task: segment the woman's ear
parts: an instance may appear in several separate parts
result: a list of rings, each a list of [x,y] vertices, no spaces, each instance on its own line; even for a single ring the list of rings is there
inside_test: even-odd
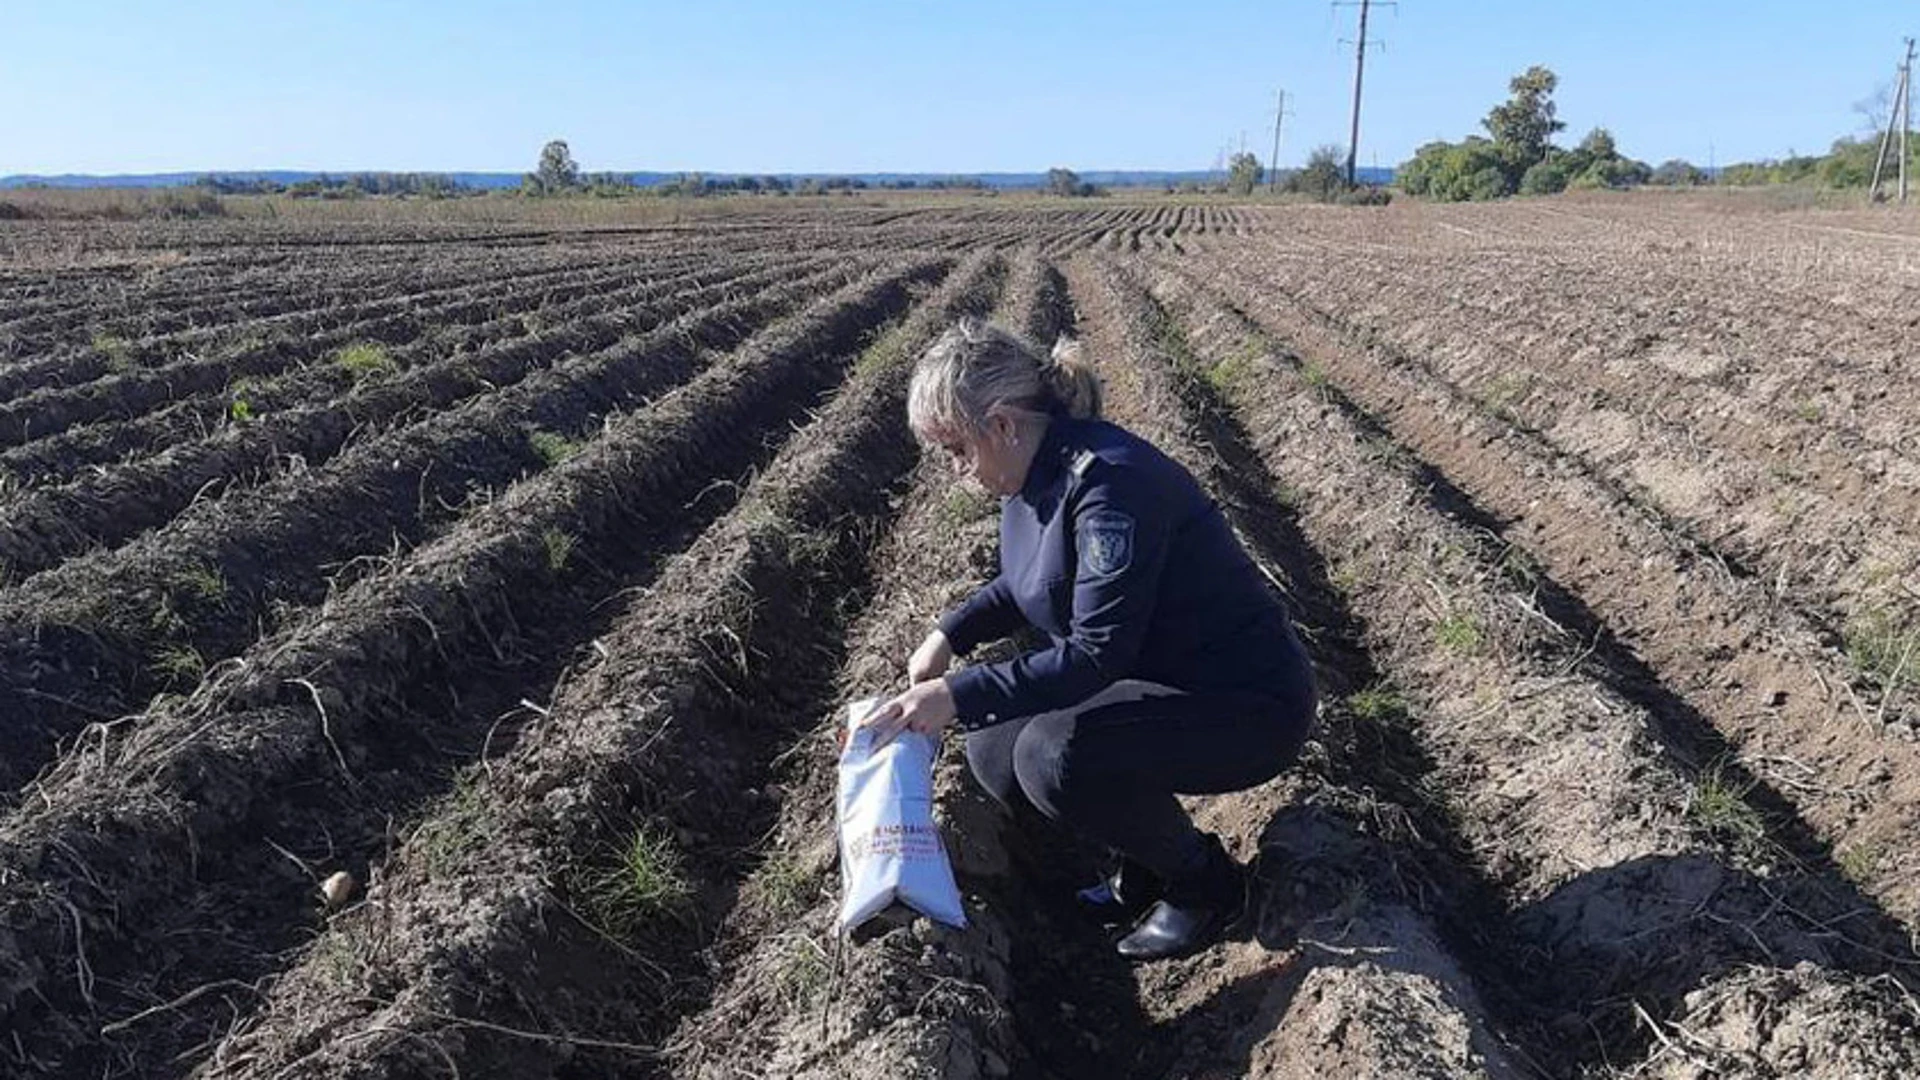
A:
[[[1002,409],[994,408],[986,416],[986,432],[1001,446],[1011,445],[1017,434],[1017,426],[1010,415]]]

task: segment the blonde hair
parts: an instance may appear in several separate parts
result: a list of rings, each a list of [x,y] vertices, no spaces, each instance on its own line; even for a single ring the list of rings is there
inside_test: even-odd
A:
[[[992,322],[968,316],[930,345],[917,362],[907,397],[910,427],[923,439],[935,434],[983,431],[989,413],[997,407],[1041,415],[1059,411],[1078,419],[1099,418],[1102,402],[1101,381],[1082,357],[1078,342],[1063,336],[1045,357],[1030,341]]]

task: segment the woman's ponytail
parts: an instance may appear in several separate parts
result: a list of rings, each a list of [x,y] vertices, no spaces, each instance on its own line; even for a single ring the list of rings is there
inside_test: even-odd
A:
[[[1080,342],[1075,338],[1063,336],[1056,341],[1047,360],[1042,363],[1040,374],[1050,393],[1069,415],[1077,419],[1096,419],[1102,415],[1102,392],[1100,380],[1084,357]]]

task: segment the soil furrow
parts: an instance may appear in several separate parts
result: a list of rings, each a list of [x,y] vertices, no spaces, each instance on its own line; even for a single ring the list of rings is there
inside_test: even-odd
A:
[[[430,817],[383,867],[384,887],[307,951],[309,961],[282,978],[255,1029],[228,1041],[209,1075],[408,1075],[424,1061],[445,1059],[469,1076],[650,1075],[662,1071],[649,1050],[564,1045],[568,1036],[646,1045],[706,995],[697,949],[718,930],[778,804],[767,771],[819,714],[838,715],[827,699],[843,626],[864,591],[866,550],[914,453],[899,417],[911,353],[952,316],[988,300],[996,278],[989,260],[975,259],[854,364],[845,385],[745,493],[739,505],[666,568],[605,633],[605,659],[559,687],[550,709],[508,758],[474,782],[488,797]],[[586,884],[622,841],[644,831],[675,851],[691,896],[688,906],[620,913]],[[381,961],[343,973],[326,958],[339,952]],[[488,838],[448,853],[443,837],[452,828]],[[555,1042],[501,1037],[503,1028],[554,1033]],[[463,942],[457,951],[436,946],[450,934]],[[361,988],[352,1000],[337,993],[343,983]]]
[[[1888,971],[1876,948],[1900,949],[1897,936],[1856,944],[1833,933],[1862,903],[1849,883],[1779,863],[1759,807],[1746,803],[1717,770],[1683,763],[1660,742],[1658,721],[1610,687],[1620,675],[1599,669],[1609,658],[1551,618],[1565,591],[1476,521],[1455,519],[1433,496],[1435,485],[1363,414],[1298,358],[1281,356],[1241,317],[1176,277],[1162,274],[1155,290],[1183,311],[1184,362],[1196,394],[1243,415],[1261,460],[1295,497],[1311,540],[1332,562],[1394,683],[1370,688],[1354,701],[1409,725],[1436,762],[1437,789],[1507,905],[1501,951],[1542,1022],[1558,1028],[1548,1040],[1565,1070],[1642,1057],[1651,1039],[1628,1002],[1665,1016],[1690,992],[1751,964],[1817,962],[1839,980]],[[1898,1031],[1882,1031],[1881,1042],[1899,1042]]]
[[[1826,398],[1769,405],[1738,386],[1722,389],[1738,360],[1640,340],[1570,352],[1555,346],[1568,332],[1548,326],[1526,333],[1530,317],[1508,307],[1479,307],[1451,295],[1446,311],[1420,286],[1403,283],[1348,305],[1342,316],[1402,350],[1427,356],[1458,386],[1567,453],[1578,456],[1700,539],[1699,543],[1769,580],[1776,594],[1832,640],[1858,636],[1869,623],[1911,624],[1920,605],[1898,584],[1920,565],[1920,544],[1906,527],[1920,511],[1920,468],[1907,450],[1875,446],[1820,402],[1854,396],[1828,385]],[[1868,674],[1862,688],[1906,697]],[[1772,356],[1761,368],[1774,379],[1785,362]],[[1889,708],[1890,718],[1912,726],[1906,708]],[[1871,378],[1885,394],[1886,372]],[[1316,296],[1322,306],[1343,301]]]
[[[1751,796],[1806,819],[1819,836],[1793,845],[1804,860],[1837,853],[1863,888],[1909,925],[1920,911],[1920,889],[1912,873],[1920,859],[1902,840],[1920,819],[1920,751],[1879,735],[1863,705],[1850,696],[1846,669],[1817,641],[1785,630],[1763,584],[1736,577],[1602,486],[1577,464],[1486,413],[1413,358],[1346,337],[1332,319],[1264,283],[1256,288],[1236,269],[1208,279],[1279,342],[1312,360],[1402,443],[1441,470],[1493,518],[1505,539],[1535,554],[1547,573],[1580,599],[1671,697],[1658,712],[1678,729],[1670,735],[1696,762],[1710,762],[1730,748],[1738,755],[1736,784],[1760,783]]]
[[[674,284],[709,280],[714,274],[743,273],[752,267],[737,263],[726,270],[692,271],[626,287],[610,295],[592,296],[543,307],[551,292],[513,297],[512,307],[526,309],[515,315],[502,313],[508,303],[498,301],[481,323],[452,322],[408,344],[361,354],[357,359],[337,352],[330,363],[298,364],[271,376],[238,380],[218,389],[186,396],[137,417],[83,425],[0,452],[0,469],[27,487],[86,475],[93,467],[117,461],[134,461],[187,440],[206,438],[226,428],[265,419],[301,404],[317,403],[366,382],[381,386],[416,378],[415,371],[513,337],[531,337],[577,319],[672,288]]]
[[[117,718],[168,687],[190,689],[207,672],[294,613],[486,501],[515,478],[575,454],[602,418],[634,406],[693,375],[710,350],[728,348],[826,283],[853,274],[858,264],[844,263],[822,279],[802,279],[711,307],[600,352],[574,357],[497,393],[356,446],[321,471],[295,472],[184,513],[164,529],[109,553],[68,562],[0,596],[0,706],[24,720],[0,728],[10,751],[0,757],[16,783],[43,762],[52,742],[91,720]]]
[[[327,865],[365,866],[391,841],[390,831],[453,765],[512,749],[500,712],[527,688],[513,679],[487,693],[479,670],[525,665],[524,650],[547,650],[563,662],[589,643],[576,635],[610,587],[605,569],[647,565],[714,483],[766,459],[814,394],[832,383],[866,331],[906,305],[910,284],[938,273],[940,264],[919,260],[869,275],[770,330],[650,408],[622,419],[579,456],[489,505],[448,536],[334,598],[316,619],[281,640],[267,641],[185,703],[64,762],[0,828],[4,872],[16,887],[0,911],[19,978],[0,1005],[12,1022],[40,1032],[33,1054],[89,1070],[128,1049],[88,1029],[234,968],[254,978],[313,921],[305,870]],[[193,1046],[168,1016],[147,1033],[167,1055]],[[446,797],[456,813],[491,766],[482,761]],[[93,974],[84,984],[72,975],[77,958],[88,958]]]
[[[360,266],[327,265],[313,274],[271,277],[260,288],[267,300],[255,309],[224,315],[220,301],[197,307],[193,298],[175,298],[147,293],[98,298],[77,308],[71,331],[85,336],[41,351],[45,354],[0,370],[0,384],[9,396],[34,389],[73,388],[120,371],[151,365],[156,359],[211,351],[241,328],[256,333],[283,328],[297,334],[355,320],[360,312],[392,310],[395,292],[422,308],[440,301],[538,288],[542,282],[576,276],[585,267],[569,261],[557,265],[505,266],[500,273],[486,273],[484,264],[465,263],[465,272],[435,274],[420,266],[388,275]],[[220,297],[234,284],[230,278],[210,286],[205,297]],[[172,331],[160,327],[162,323],[177,325]],[[116,318],[108,313],[118,310],[127,313]]]
[[[365,300],[388,291],[411,293],[411,306],[428,308],[441,297],[474,297],[536,290],[544,280],[573,278],[585,267],[564,265],[488,275],[468,263],[462,272],[443,275],[438,282],[420,280],[418,272],[381,275],[357,266],[313,275],[314,284],[303,288],[302,277],[276,277],[262,287],[263,301],[195,307],[191,299],[145,294],[118,302],[132,313],[118,320],[101,318],[103,302],[96,300],[79,306],[76,325],[87,337],[63,347],[39,347],[44,356],[0,367],[0,400],[35,390],[80,386],[165,356],[207,352],[239,333],[269,333],[283,328],[295,335],[321,327],[312,317],[349,322],[369,303],[392,303],[385,300]],[[355,283],[349,288],[329,287],[331,281],[350,276]],[[215,285],[208,295],[221,295],[230,285]]]
[[[108,351],[115,372],[78,387],[40,389],[0,404],[0,448],[11,448],[80,424],[107,418],[131,418],[180,398],[217,390],[240,378],[268,377],[357,341],[399,346],[419,338],[436,322],[483,319],[495,300],[487,288],[463,287],[440,294],[406,295],[309,317],[264,320],[238,328],[242,336],[227,344],[214,344],[204,356],[186,350],[156,367],[141,367],[148,358],[141,346],[111,341],[95,347]],[[253,335],[269,335],[275,340],[261,345]]]
[[[1346,788],[1332,777],[1350,765],[1306,761],[1279,780],[1248,791],[1204,800],[1200,820],[1236,850],[1257,853],[1252,940],[1227,944],[1197,958],[1144,970],[1137,986],[1144,1009],[1170,1036],[1133,1050],[1138,1064],[1188,1073],[1246,1071],[1305,1077],[1328,1075],[1522,1076],[1521,1059],[1425,910],[1435,865],[1457,887],[1473,888],[1428,852],[1395,851],[1407,836],[1369,835],[1369,822],[1350,808],[1371,804],[1375,821],[1425,819],[1418,807],[1385,808],[1373,790]],[[1216,490],[1250,552],[1265,565],[1305,570],[1287,589],[1297,611],[1306,608],[1318,661],[1334,660],[1323,688],[1329,693],[1358,689],[1344,684],[1373,668],[1361,645],[1337,640],[1353,619],[1341,611],[1315,616],[1337,602],[1306,558],[1310,552],[1271,495],[1238,486],[1252,477],[1214,463],[1214,450],[1184,417],[1177,387],[1161,359],[1164,342],[1138,292],[1129,290],[1109,265],[1080,262],[1069,273],[1092,355],[1103,364],[1114,393],[1115,417],[1185,463]],[[1331,719],[1319,739],[1330,755],[1361,729]],[[1404,782],[1383,761],[1371,766],[1383,794]]]
[[[1020,1007],[1011,983],[1008,923],[1024,918],[1023,886],[1010,873],[999,814],[966,773],[958,753],[948,753],[936,769],[935,793],[949,853],[969,905],[970,927],[961,933],[890,917],[856,946],[842,941],[837,931],[838,897],[829,880],[837,857],[835,812],[837,741],[845,717],[835,711],[798,744],[779,780],[780,815],[769,835],[766,858],[749,877],[711,952],[719,980],[710,1005],[686,1019],[666,1042],[675,1074],[730,1080],[766,1070],[782,1076],[1001,1076],[1027,1065],[1008,1009]],[[994,500],[957,482],[943,464],[923,459],[901,513],[873,558],[874,598],[847,631],[846,659],[836,680],[838,703],[881,694],[901,683],[903,663],[931,620],[983,583],[998,535]],[[1037,341],[1051,341],[1064,329],[1062,284],[1031,247],[1016,258],[995,319]]]
[[[811,268],[801,264],[737,278],[731,271],[699,276],[623,295],[618,313],[571,318],[566,311],[554,312],[558,327],[443,362],[425,363],[396,358],[405,373],[356,386],[337,399],[315,406],[294,406],[266,390],[248,392],[244,400],[255,403],[248,421],[231,423],[215,437],[121,467],[95,470],[73,485],[28,493],[11,501],[0,524],[0,562],[19,580],[92,547],[116,545],[143,530],[161,525],[217,487],[230,491],[272,474],[275,461],[297,459],[305,469],[322,468],[351,438],[365,438],[413,415],[443,409],[511,385],[567,356],[606,348],[635,331],[649,329],[740,292],[804,274]]]

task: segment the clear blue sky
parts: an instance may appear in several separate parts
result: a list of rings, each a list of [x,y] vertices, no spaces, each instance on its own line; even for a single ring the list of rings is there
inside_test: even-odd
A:
[[[1240,141],[1267,158],[1275,89],[1290,91],[1284,161],[1299,161],[1314,144],[1345,142],[1356,10],[1313,0],[1160,2],[728,0],[622,3],[611,0],[331,0],[325,3],[199,0],[169,2],[6,0],[0,12],[0,174],[257,169],[527,171],[547,138],[566,138],[585,169],[784,172],[1204,168]],[[1373,17],[1384,46],[1369,55],[1361,163],[1397,164],[1427,139],[1467,135],[1520,69],[1541,62],[1559,73],[1563,143],[1604,124],[1634,157],[1730,161],[1813,151],[1864,125],[1852,106],[1892,79],[1904,34],[1920,34],[1920,4],[1882,0],[1812,3],[1781,0],[1408,0]]]

